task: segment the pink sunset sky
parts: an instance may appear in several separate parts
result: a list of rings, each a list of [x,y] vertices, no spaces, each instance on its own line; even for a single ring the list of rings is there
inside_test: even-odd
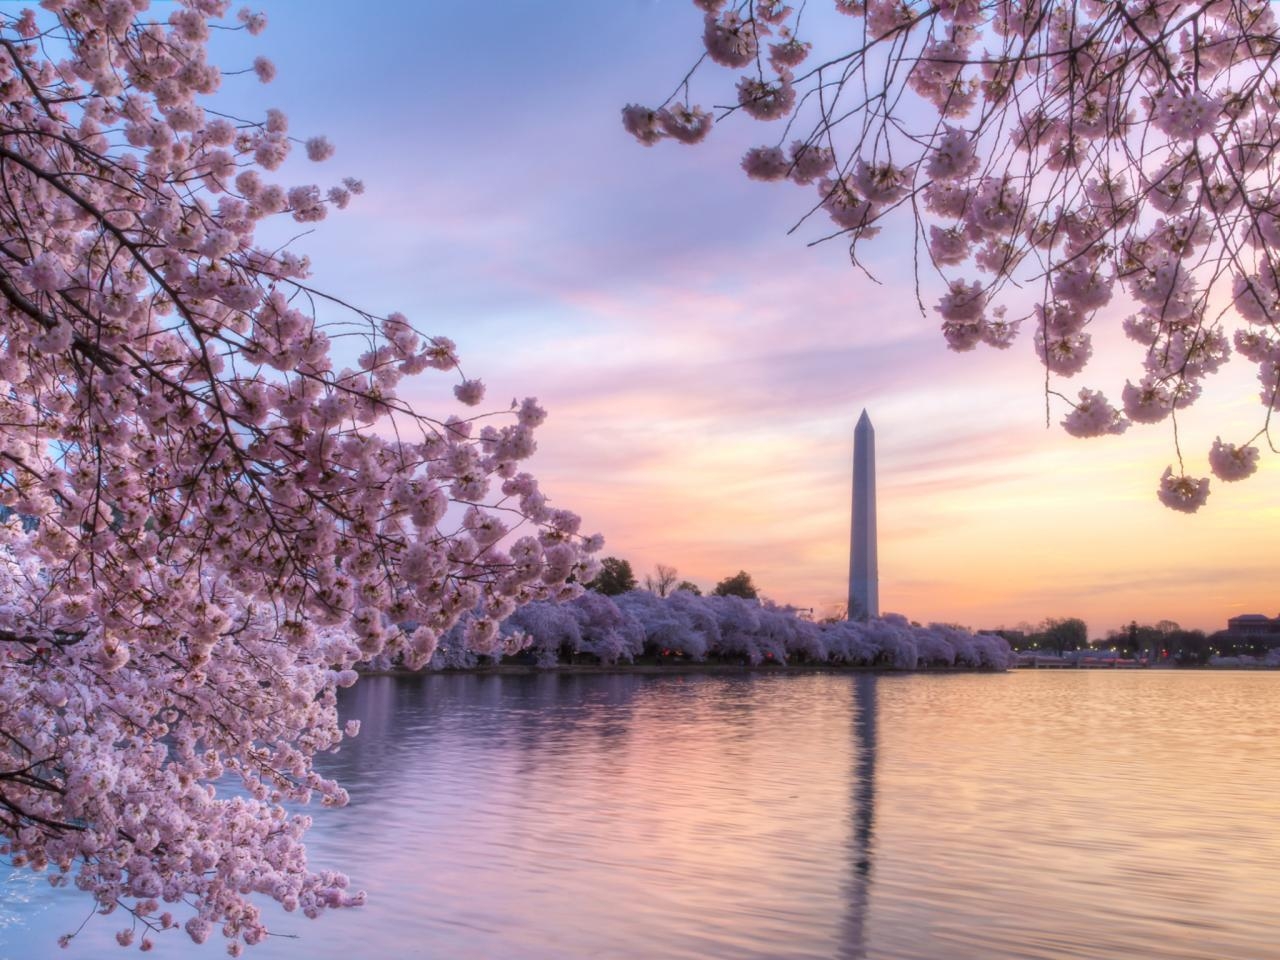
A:
[[[532,466],[550,495],[607,537],[606,554],[627,558],[639,575],[664,562],[705,588],[743,568],[771,599],[829,614],[846,595],[852,427],[865,406],[877,429],[881,605],[914,619],[990,627],[1071,615],[1085,618],[1094,637],[1133,619],[1217,630],[1236,613],[1280,611],[1280,459],[1268,453],[1257,476],[1237,485],[1214,481],[1207,508],[1191,517],[1159,505],[1154,489],[1174,454],[1169,426],[1135,427],[1123,436],[1079,441],[1046,424],[1042,375],[1028,334],[1007,352],[949,353],[932,312],[920,315],[912,282],[909,222],[863,249],[879,285],[851,267],[842,241],[807,247],[826,224],[786,233],[816,199],[801,187],[748,181],[737,165],[746,146],[777,141],[781,131],[732,117],[701,147],[641,147],[622,130],[618,111],[627,102],[659,103],[699,54],[699,13],[688,0],[502,0],[486,4],[379,3],[357,20],[349,3],[262,2],[271,26],[256,40],[237,35],[220,56],[227,70],[265,54],[280,72],[269,87],[244,76],[227,81],[223,105],[246,116],[280,106],[298,137],[328,134],[338,154],[324,166],[290,165],[292,180],[362,177],[368,192],[295,245],[312,256],[316,284],[374,312],[403,311],[423,330],[458,342],[467,375],[484,379],[497,409],[514,396],[536,395],[550,413]],[[1215,436],[1242,443],[1263,421],[1253,365],[1230,363],[1179,425],[1189,474],[1207,475],[1206,452]],[[1059,388],[1096,387],[1117,401],[1126,376],[1136,380],[1141,348],[1103,332],[1091,368]],[[709,72],[701,103],[726,102],[733,76]],[[450,383],[424,381],[420,402],[438,409]]]

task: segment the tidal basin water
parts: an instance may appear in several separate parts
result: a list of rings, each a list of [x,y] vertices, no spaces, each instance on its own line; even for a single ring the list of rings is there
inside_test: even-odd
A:
[[[1280,949],[1280,672],[1024,671],[1009,674],[594,675],[373,677],[348,690],[343,713],[364,723],[361,735],[323,765],[351,789],[350,807],[317,813],[309,847],[314,864],[344,867],[371,898],[368,906],[319,919],[273,913],[275,939],[245,953],[261,959],[447,958],[453,960],[868,958],[872,960],[1111,960],[1270,960]],[[0,958],[125,956],[112,941],[125,916],[94,917],[66,952],[53,942],[89,913],[80,898],[0,867]],[[195,948],[180,933],[158,937],[157,956],[225,957],[218,942]]]

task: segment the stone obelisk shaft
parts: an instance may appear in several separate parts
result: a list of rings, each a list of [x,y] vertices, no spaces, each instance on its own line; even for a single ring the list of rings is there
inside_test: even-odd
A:
[[[868,415],[864,408],[854,431],[853,488],[849,582],[848,616],[849,620],[864,620],[879,616],[876,516],[874,431]]]

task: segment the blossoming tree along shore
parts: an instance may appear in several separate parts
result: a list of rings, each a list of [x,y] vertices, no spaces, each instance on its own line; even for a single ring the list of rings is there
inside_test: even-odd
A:
[[[519,470],[545,414],[532,399],[496,419],[427,416],[397,397],[401,379],[430,369],[457,377],[456,396],[465,405],[482,402],[481,382],[463,378],[452,342],[420,334],[399,313],[378,317],[323,295],[309,284],[306,257],[254,245],[255,226],[272,215],[312,223],[360,192],[359,182],[285,187],[271,179],[296,143],[281,112],[253,122],[230,119],[207,107],[224,74],[206,58],[211,27],[261,31],[266,20],[247,10],[228,23],[226,0],[189,0],[149,13],[146,0],[45,0],[46,13],[0,9],[0,502],[6,522],[0,525],[0,857],[85,891],[100,911],[124,917],[117,940],[150,949],[155,931],[180,926],[197,942],[220,929],[233,955],[266,935],[255,894],[310,915],[361,901],[339,874],[309,871],[301,841],[309,818],[286,812],[285,802],[344,803],[342,787],[314,772],[312,758],[356,731],[338,729],[334,689],[355,682],[354,664],[386,652],[411,665],[429,662],[440,635],[462,622],[467,647],[485,653],[504,641],[496,627],[523,602],[572,597],[593,574],[598,538],[582,539],[574,514],[551,508],[532,476]],[[304,142],[309,158],[324,161],[334,150],[322,137]],[[269,82],[275,67],[259,56],[252,72]]]
[[[634,590],[611,596],[589,591],[567,603],[534,602],[521,607],[503,624],[503,631],[519,638],[523,655],[548,668],[583,654],[604,664],[631,663],[644,656],[699,662],[784,665],[793,664],[913,670],[946,667],[1004,670],[1016,665],[1016,658],[1003,638],[943,624],[920,626],[895,613],[865,621],[840,620],[821,624],[802,618],[796,610],[731,594],[704,597],[679,588],[663,598],[647,590]],[[457,627],[441,640],[428,669],[471,668],[481,660],[462,643]]]
[[[1178,413],[1199,398],[1204,380],[1236,353],[1256,369],[1264,411],[1254,436],[1214,440],[1207,459],[1213,474],[1228,482],[1254,473],[1263,437],[1274,453],[1270,416],[1280,408],[1280,72],[1280,33],[1271,2],[1139,0],[1128,3],[1093,0],[831,0],[845,27],[835,54],[811,57],[816,5],[775,0],[693,0],[703,12],[704,55],[662,106],[624,108],[624,125],[643,143],[701,141],[713,127],[712,113],[690,103],[690,83],[707,60],[741,72],[734,104],[720,108],[720,119],[739,111],[761,121],[786,120],[741,159],[748,177],[807,186],[813,208],[830,216],[857,264],[857,245],[894,220],[913,228],[918,263],[942,277],[945,289],[935,306],[947,344],[956,351],[1009,346],[1025,321],[1046,374],[1046,392],[1068,405],[1061,426],[1077,437],[1121,433],[1133,423],[1172,422],[1177,464],[1164,472],[1157,495],[1173,509],[1193,512],[1206,502],[1210,482],[1187,474],[1177,430]],[[1122,328],[1141,348],[1141,367],[1120,391],[1120,407],[1087,386],[1069,397],[1055,389],[1053,377],[1072,378],[1088,367],[1097,326],[1127,312]],[[1007,314],[1020,285],[1036,292],[1020,319]]]

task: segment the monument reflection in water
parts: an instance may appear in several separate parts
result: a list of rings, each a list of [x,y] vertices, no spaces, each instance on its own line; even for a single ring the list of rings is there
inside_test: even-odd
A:
[[[872,871],[877,735],[876,678],[872,675],[860,675],[855,679],[856,705],[854,720],[855,761],[850,780],[853,795],[851,807],[852,820],[849,835],[849,874],[846,919],[842,933],[839,957],[843,960],[863,960],[868,957],[866,931],[866,916],[869,906]]]

